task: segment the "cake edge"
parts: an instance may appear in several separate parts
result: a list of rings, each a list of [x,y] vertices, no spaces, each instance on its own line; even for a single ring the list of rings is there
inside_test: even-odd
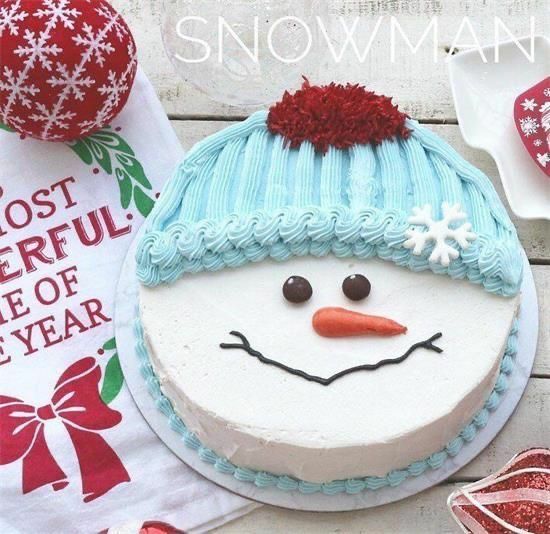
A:
[[[369,476],[358,478],[351,478],[326,482],[309,482],[286,475],[280,475],[237,466],[203,445],[197,436],[187,428],[184,422],[175,411],[171,401],[162,391],[157,377],[151,364],[138,309],[134,324],[134,332],[136,339],[136,353],[140,361],[140,371],[147,384],[149,392],[155,402],[157,407],[167,418],[171,428],[182,436],[184,444],[197,452],[201,460],[212,465],[218,472],[230,474],[237,480],[254,483],[258,487],[273,486],[286,491],[299,491],[306,494],[320,492],[329,495],[345,492],[350,494],[357,493],[366,489],[374,490],[387,486],[397,486],[410,477],[419,476],[429,468],[433,470],[441,467],[449,457],[455,457],[465,444],[473,441],[479,430],[486,426],[491,413],[498,408],[502,396],[508,388],[507,376],[512,374],[517,348],[518,318],[514,318],[501,359],[500,369],[491,392],[481,408],[455,438],[448,442],[444,448],[433,453],[423,460],[416,461],[403,468],[393,469],[384,476]]]

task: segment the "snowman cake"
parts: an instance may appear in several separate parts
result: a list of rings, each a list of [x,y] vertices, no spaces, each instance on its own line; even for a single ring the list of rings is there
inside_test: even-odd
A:
[[[355,85],[311,86],[307,81],[299,91],[288,93],[267,112],[262,111],[203,140],[190,150],[165,188],[148,221],[136,255],[139,282],[138,352],[142,360],[142,371],[172,427],[182,433],[187,444],[220,471],[255,484],[305,492],[350,493],[402,483],[406,478],[440,467],[484,426],[506,389],[507,377],[513,370],[523,261],[516,231],[488,178],[428,129],[407,117],[390,100]]]

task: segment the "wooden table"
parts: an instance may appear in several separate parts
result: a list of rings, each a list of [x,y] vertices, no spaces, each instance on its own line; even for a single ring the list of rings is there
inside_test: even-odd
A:
[[[485,451],[445,483],[400,502],[368,510],[343,513],[320,514],[290,511],[264,506],[244,517],[219,529],[224,532],[393,532],[457,532],[456,528],[446,508],[446,499],[456,485],[482,478],[504,464],[513,454],[527,447],[550,445],[550,267],[550,222],[519,220],[511,214],[532,267],[539,299],[540,325],[537,355],[529,384],[517,410],[503,430]],[[402,109],[431,128],[445,139],[467,159],[487,174],[505,203],[505,198],[494,162],[486,153],[469,148],[462,139],[457,123],[444,63],[433,64],[430,54],[404,55],[395,66],[386,61],[368,61],[364,64],[343,68],[335,69],[334,78],[365,83],[375,90],[393,95]],[[176,132],[184,147],[188,148],[203,137],[247,116],[251,110],[226,106],[212,101],[177,77],[163,50],[160,32],[161,0],[112,0],[115,6],[127,20],[137,41],[141,65],[155,87]],[[430,16],[439,16],[441,34],[438,52],[442,58],[448,49],[464,15],[469,15],[481,43],[489,43],[494,30],[492,16],[497,14],[516,36],[528,33],[528,17],[533,14],[539,34],[549,25],[550,11],[547,7],[547,0],[487,0],[480,2],[469,0],[432,1],[428,0],[339,0],[333,4],[344,14],[359,14],[374,17],[395,15],[404,29],[410,33],[411,41],[417,42]],[[328,71],[325,76],[328,81],[333,73]]]

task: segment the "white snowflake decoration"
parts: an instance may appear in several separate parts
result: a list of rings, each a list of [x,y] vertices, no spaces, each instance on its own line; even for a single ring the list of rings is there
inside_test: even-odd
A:
[[[20,11],[20,0],[17,0],[11,4],[9,8],[4,6],[0,8],[0,38],[5,30],[9,31],[10,35],[18,36],[19,28],[17,23],[23,21],[28,15],[28,13],[24,11]]]
[[[13,53],[20,57],[28,56],[24,63],[27,68],[32,68],[37,60],[43,68],[50,71],[52,67],[52,60],[49,56],[56,57],[63,49],[56,44],[49,44],[46,42],[50,39],[50,35],[43,31],[37,36],[35,33],[27,29],[25,31],[24,38],[27,42],[27,46],[18,46]]]
[[[534,117],[528,116],[527,117],[520,119],[520,126],[523,133],[528,137],[533,134],[534,134],[538,131],[539,125],[538,121]]]
[[[20,57],[27,56],[22,70],[15,72],[6,67],[0,74],[0,89],[7,91],[9,96],[7,100],[0,108],[0,122],[8,123],[8,120],[21,124],[23,120],[12,113],[12,106],[18,102],[30,109],[32,101],[28,97],[34,96],[40,92],[36,86],[28,82],[29,72],[37,61],[49,71],[51,67],[51,61],[47,55],[57,56],[63,50],[57,46],[47,46],[48,42],[59,21],[67,28],[74,28],[74,18],[82,14],[74,8],[68,8],[68,0],[42,0],[43,9],[38,9],[34,16],[46,21],[44,28],[37,36],[32,32],[25,32],[24,38],[27,42],[27,46],[16,48],[15,53]],[[13,35],[18,35],[18,29],[13,30],[13,21],[20,21],[27,17],[28,13],[24,12],[25,17],[17,16],[14,10],[20,8],[20,1],[16,0],[10,11],[0,10],[0,36],[4,24],[11,29]],[[35,116],[44,116],[43,110],[37,108],[38,114]],[[66,120],[66,116],[59,117],[61,121]]]
[[[114,14],[103,6],[96,8],[96,12],[107,20],[109,28],[114,31],[119,41],[122,41],[123,37],[128,33],[127,29],[123,23],[118,13]]]
[[[109,85],[102,85],[97,90],[103,96],[107,96],[104,101],[102,108],[98,112],[93,120],[88,121],[84,121],[78,124],[83,128],[91,129],[101,125],[114,107],[118,106],[121,96],[128,87],[130,75],[135,67],[137,62],[135,54],[135,48],[132,42],[128,46],[128,55],[133,58],[129,63],[124,72],[118,78],[114,72],[110,71],[108,75]]]
[[[545,88],[543,92],[544,96],[549,97],[550,97],[550,87],[546,87],[548,88]]]
[[[70,3],[69,0],[42,0],[45,9],[38,9],[35,15],[38,18],[44,18],[48,19],[48,26],[54,29],[59,21],[66,29],[74,29],[74,20],[82,14],[82,13],[75,8],[69,8]]]
[[[121,96],[127,91],[128,87],[125,77],[118,79],[116,73],[110,70],[108,75],[109,85],[103,85],[98,88],[98,92],[103,96],[107,95],[106,107],[111,108],[115,106],[118,106]]]
[[[43,122],[51,126],[55,126],[61,129],[68,129],[68,122],[77,114],[70,111],[61,111],[55,107],[50,110],[44,105],[37,102],[36,107],[38,113],[33,113],[30,117],[34,120]]]
[[[521,104],[521,105],[525,111],[532,111],[536,108],[537,104],[534,99],[528,99],[526,98]]]
[[[122,94],[127,90],[128,86],[126,82],[126,73],[118,79],[113,71],[109,71],[108,77],[109,81],[109,85],[103,85],[98,88],[98,92],[103,96],[107,96],[104,101],[102,108],[97,113],[94,119],[90,121],[84,121],[78,124],[83,128],[90,129],[95,128],[101,125],[114,107],[118,105]]]
[[[10,102],[18,102],[26,108],[30,108],[32,103],[32,97],[39,93],[39,89],[34,84],[30,83],[25,84],[23,80],[22,82],[14,71],[6,66],[0,74],[0,90],[5,91],[11,96],[5,106],[7,107]],[[1,111],[0,112],[0,119],[5,120]]]
[[[533,145],[537,147],[543,146],[541,145],[543,144],[541,139],[537,139],[533,141]]]
[[[537,153],[537,159],[540,165],[546,168],[547,164],[550,163],[550,156],[548,152],[546,152],[542,154],[541,153]]]
[[[476,235],[471,230],[471,223],[465,223],[453,229],[452,223],[464,220],[468,217],[461,209],[459,204],[451,205],[445,202],[442,205],[443,218],[437,221],[432,218],[432,209],[430,205],[426,205],[421,208],[413,207],[413,215],[409,217],[408,222],[414,227],[406,231],[407,240],[404,244],[405,248],[412,249],[413,255],[420,255],[428,243],[433,242],[435,246],[429,258],[431,263],[439,263],[445,267],[449,266],[452,259],[458,258],[459,250],[447,242],[453,239],[462,250],[468,249],[470,242],[476,239]],[[422,231],[414,226],[425,226],[427,231]]]
[[[115,49],[110,42],[106,41],[106,32],[101,31],[94,34],[92,26],[84,22],[82,29],[83,33],[73,37],[73,40],[77,45],[86,47],[82,55],[90,54],[95,58],[95,62],[102,67],[105,61],[105,56],[115,51]]]
[[[51,87],[63,88],[64,95],[67,97],[72,94],[76,100],[83,101],[85,93],[82,88],[89,88],[96,82],[89,76],[85,75],[84,68],[80,67],[75,68],[72,73],[71,73],[66,65],[59,63],[58,62],[56,72],[58,76],[53,76],[46,81]]]

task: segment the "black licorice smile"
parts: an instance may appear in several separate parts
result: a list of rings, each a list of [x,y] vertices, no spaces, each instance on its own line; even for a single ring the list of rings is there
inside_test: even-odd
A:
[[[361,371],[373,371],[383,366],[401,363],[411,355],[416,349],[423,348],[440,353],[444,350],[434,345],[433,342],[442,337],[442,333],[437,333],[428,339],[414,344],[400,357],[392,359],[383,359],[374,364],[365,364],[349,368],[341,371],[327,378],[312,375],[304,371],[290,367],[280,362],[268,358],[258,351],[252,348],[246,337],[241,333],[237,331],[231,331],[230,334],[239,338],[242,343],[220,343],[220,348],[225,349],[239,349],[243,350],[263,363],[268,365],[272,365],[291,374],[302,378],[308,381],[315,382],[327,386],[346,375]]]

